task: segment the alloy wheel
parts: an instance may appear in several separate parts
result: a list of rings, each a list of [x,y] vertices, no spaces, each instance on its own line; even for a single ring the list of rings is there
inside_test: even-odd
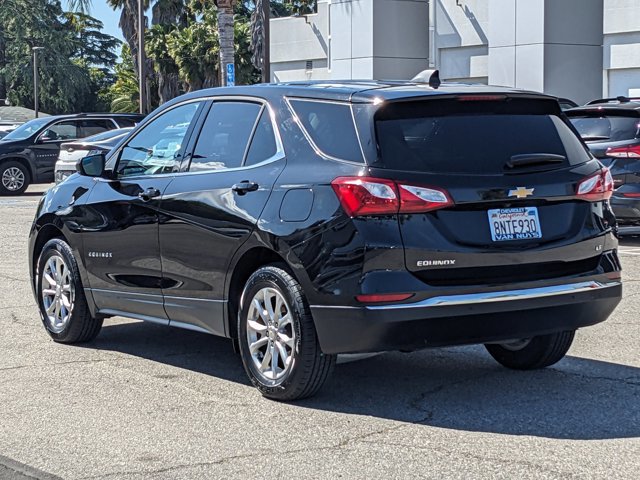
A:
[[[252,298],[247,317],[247,336],[248,348],[255,372],[260,376],[263,382],[272,385],[277,385],[283,382],[291,372],[295,357],[296,335],[291,310],[283,296],[276,288],[262,288]]]
[[[63,331],[68,323],[73,310],[74,298],[74,291],[71,272],[64,260],[60,255],[54,254],[47,261],[42,275],[41,292],[45,313],[46,320],[51,331],[55,333],[59,333]]]
[[[24,173],[20,168],[16,167],[10,167],[3,171],[2,178],[2,183],[5,189],[9,191],[17,191],[21,189],[24,185],[25,181],[25,177]]]

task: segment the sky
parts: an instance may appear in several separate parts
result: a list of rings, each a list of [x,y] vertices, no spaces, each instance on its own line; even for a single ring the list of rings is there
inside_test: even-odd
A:
[[[118,25],[120,15],[120,11],[114,11],[107,5],[106,0],[92,0],[92,5],[89,14],[94,17],[103,22],[104,26],[103,32],[111,35],[123,41],[122,33]],[[63,8],[67,8],[67,0],[63,0]]]

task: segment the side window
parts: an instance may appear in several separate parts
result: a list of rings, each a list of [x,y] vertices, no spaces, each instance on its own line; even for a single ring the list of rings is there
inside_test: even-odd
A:
[[[163,113],[144,127],[140,132],[125,145],[121,151],[116,168],[116,173],[118,177],[159,174],[172,172],[179,167],[182,157],[183,141],[189,126],[202,102],[194,102],[175,107]]]
[[[79,138],[83,138],[101,133],[105,131],[114,129],[115,125],[110,120],[104,119],[90,119],[86,120],[81,120],[80,125],[81,129]]]
[[[78,121],[63,121],[55,124],[46,129],[42,134],[40,138],[44,141],[66,140],[78,138]]]
[[[264,108],[252,139],[250,147],[244,165],[251,165],[259,163],[268,159],[275,155],[277,151],[277,147],[272,123],[268,109]]]
[[[325,154],[335,158],[357,162],[363,162],[363,159],[351,112],[350,105],[344,104],[319,101],[291,100],[291,104],[304,129],[316,146]]]
[[[115,119],[120,128],[123,128],[132,127],[136,126],[138,122],[132,119],[128,118],[117,118]]]
[[[196,144],[191,160],[190,171],[217,170],[241,166],[252,133],[262,105],[246,102],[224,102],[220,101],[213,104],[204,123]]]

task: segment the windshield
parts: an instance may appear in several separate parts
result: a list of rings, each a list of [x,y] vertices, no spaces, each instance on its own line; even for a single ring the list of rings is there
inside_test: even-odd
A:
[[[34,119],[20,126],[16,129],[11,132],[1,140],[23,140],[30,137],[48,123],[49,123],[51,119],[45,117],[45,118]]]
[[[579,117],[573,116],[569,118],[573,124],[585,141],[609,141],[607,142],[629,140],[637,138],[640,130],[640,118],[636,117],[614,116],[587,116]]]

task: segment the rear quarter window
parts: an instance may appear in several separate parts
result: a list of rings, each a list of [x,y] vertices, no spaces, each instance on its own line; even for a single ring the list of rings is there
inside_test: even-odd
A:
[[[359,141],[356,132],[350,105],[346,104],[329,102],[291,99],[289,102],[306,133],[314,145],[325,155],[338,159],[361,163],[363,159]]]
[[[377,113],[375,123],[378,148],[378,159],[374,166],[398,170],[462,174],[496,174],[505,172],[507,163],[513,155],[532,154],[551,154],[566,156],[566,162],[556,167],[575,165],[589,160],[591,156],[571,128],[555,113],[546,113],[544,108],[538,105],[526,109],[526,102],[458,102],[454,100],[434,100],[430,101],[386,105]]]

